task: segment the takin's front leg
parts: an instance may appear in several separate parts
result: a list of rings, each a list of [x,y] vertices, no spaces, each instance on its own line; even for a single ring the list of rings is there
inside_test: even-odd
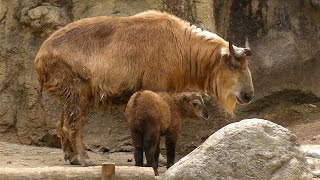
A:
[[[176,131],[171,131],[173,132],[168,132],[166,135],[166,140],[165,145],[166,143],[167,162],[167,166],[166,166],[168,170],[174,163],[175,161],[175,151],[176,145],[178,138],[178,132]]]

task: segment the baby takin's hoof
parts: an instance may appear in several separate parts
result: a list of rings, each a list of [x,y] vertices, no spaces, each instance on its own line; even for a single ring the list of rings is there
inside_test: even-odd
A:
[[[154,170],[155,176],[159,176],[159,174],[158,170]]]
[[[161,166],[166,166],[167,162],[167,160],[163,157],[161,153],[159,155],[159,162],[158,166],[163,167]],[[143,162],[146,162],[147,161],[144,152],[143,155]],[[136,163],[136,166],[143,166],[141,165],[137,165]]]

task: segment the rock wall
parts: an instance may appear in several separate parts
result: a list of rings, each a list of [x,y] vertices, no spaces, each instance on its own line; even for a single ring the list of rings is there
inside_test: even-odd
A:
[[[277,103],[278,99],[294,104],[298,101],[304,103],[310,103],[319,102],[320,92],[320,65],[318,59],[320,52],[320,3],[316,0],[236,0],[139,0],[133,1],[121,0],[75,1],[69,0],[2,0],[0,6],[0,140],[28,144],[52,146],[60,146],[55,130],[55,123],[60,116],[59,103],[45,94],[42,100],[39,99],[37,77],[34,67],[34,58],[40,45],[50,33],[70,22],[83,18],[101,15],[121,16],[134,14],[151,9],[170,12],[201,27],[212,31],[240,46],[244,45],[244,37],[248,37],[254,54],[250,59],[250,67],[252,71],[256,94],[255,102],[246,107],[240,107],[235,118],[229,117],[212,103],[207,102],[211,109],[211,121],[198,123],[188,121],[184,123],[181,141],[178,149],[182,152],[189,152],[197,146],[215,131],[227,124],[238,119],[253,116],[265,118],[273,112],[280,114]],[[85,142],[89,148],[104,151],[131,151],[131,142],[126,124],[121,109],[116,109],[109,114],[102,108],[91,111],[85,131]],[[200,132],[194,133],[194,128],[200,128]],[[292,100],[291,96],[299,98]],[[270,116],[270,121],[275,116]],[[274,119],[285,119],[278,117]],[[320,111],[317,107],[316,112]]]

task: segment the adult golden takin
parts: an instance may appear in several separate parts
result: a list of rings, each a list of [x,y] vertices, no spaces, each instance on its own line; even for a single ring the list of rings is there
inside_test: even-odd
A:
[[[194,88],[205,91],[210,95],[216,98],[218,103],[228,112],[232,113],[237,102],[241,104],[249,103],[254,93],[251,74],[248,65],[247,56],[252,55],[249,47],[241,48],[235,46],[213,33],[202,30],[175,16],[165,13],[153,11],[147,11],[133,16],[125,17],[111,17],[103,16],[83,19],[69,24],[53,33],[41,46],[35,60],[35,64],[41,86],[50,94],[60,100],[63,107],[62,117],[58,124],[63,151],[66,159],[72,164],[88,165],[87,155],[82,142],[82,133],[89,108],[108,102],[113,104],[126,103],[132,94],[139,90],[165,91],[176,90],[182,91],[188,88]]]

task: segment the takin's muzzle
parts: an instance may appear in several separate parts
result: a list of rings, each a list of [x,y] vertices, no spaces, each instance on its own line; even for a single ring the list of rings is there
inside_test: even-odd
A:
[[[252,90],[242,90],[240,93],[240,99],[238,96],[237,99],[241,104],[245,104],[250,103],[251,99],[252,100],[254,96],[254,91]]]

